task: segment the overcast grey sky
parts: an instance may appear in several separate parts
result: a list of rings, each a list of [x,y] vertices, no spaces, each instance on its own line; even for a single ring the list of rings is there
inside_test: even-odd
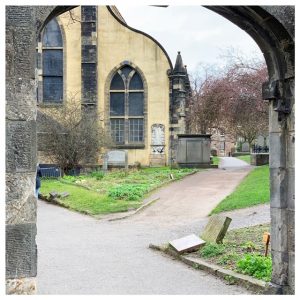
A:
[[[157,40],[166,50],[174,64],[177,55],[177,51],[181,51],[184,63],[188,66],[189,73],[193,73],[200,62],[207,64],[217,63],[222,64],[223,60],[219,58],[223,50],[233,47],[248,56],[258,56],[263,59],[262,53],[252,38],[238,27],[221,16],[201,6],[170,6],[166,8],[147,6],[131,6],[118,4],[117,7],[123,16],[129,26],[136,28],[149,34]]]

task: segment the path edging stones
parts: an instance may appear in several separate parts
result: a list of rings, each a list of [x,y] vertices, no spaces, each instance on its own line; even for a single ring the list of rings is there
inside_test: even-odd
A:
[[[139,208],[133,211],[133,212],[121,217],[114,218],[107,220],[110,221],[115,221],[125,219],[140,212],[142,210],[149,206],[161,198],[159,197],[157,197],[152,200],[139,207]]]

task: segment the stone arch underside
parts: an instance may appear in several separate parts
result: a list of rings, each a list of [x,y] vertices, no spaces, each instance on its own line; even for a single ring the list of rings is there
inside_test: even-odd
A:
[[[292,6],[279,7],[275,6],[205,6],[209,9],[218,13],[247,32],[257,43],[264,55],[268,69],[269,81],[263,84],[262,90],[264,99],[269,100],[269,127],[270,149],[270,188],[271,238],[271,249],[273,265],[273,270],[271,284],[280,293],[294,293],[294,278],[295,266],[294,262],[295,240],[295,228],[294,224],[295,216],[295,208],[294,204],[295,194],[294,143],[295,139],[294,116],[294,77],[295,73],[294,54],[294,10]]]
[[[35,282],[37,259],[37,251],[35,239],[36,233],[36,203],[33,195],[35,180],[36,154],[36,111],[34,77],[34,63],[36,36],[50,19],[71,9],[76,6],[6,6],[6,171],[6,265],[7,293],[35,293],[36,289]],[[204,6],[221,15],[248,33],[256,42],[262,51],[267,63],[269,75],[269,81],[263,85],[263,95],[265,99],[270,101],[270,124],[269,128],[270,138],[271,227],[271,245],[273,264],[272,285],[277,293],[294,293],[294,276],[295,270],[294,263],[295,239],[294,218],[294,183],[295,179],[294,162],[294,143],[295,139],[294,126],[294,6]]]

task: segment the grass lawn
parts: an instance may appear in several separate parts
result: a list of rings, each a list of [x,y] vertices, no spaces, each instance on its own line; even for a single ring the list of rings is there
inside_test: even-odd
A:
[[[250,155],[244,155],[240,156],[236,157],[236,158],[244,161],[248,163],[249,165],[250,163]]]
[[[80,212],[85,213],[92,215],[102,214],[109,213],[126,211],[131,208],[135,208],[140,205],[140,201],[130,202],[123,200],[112,201],[106,194],[101,194],[97,192],[78,186],[59,181],[60,180],[42,180],[41,193],[45,195],[52,191],[61,192],[67,192],[70,194],[68,197],[60,199],[60,198],[57,199],[59,203],[66,207]]]
[[[271,260],[270,255],[270,249],[268,255],[267,262],[265,262],[264,253],[265,250],[263,240],[263,232],[270,232],[270,224],[264,224],[260,225],[243,228],[228,231],[223,241],[223,244],[207,244],[201,249],[197,253],[201,258],[208,261],[208,262],[222,266],[223,268],[247,274],[266,281],[270,281],[271,277],[271,268],[270,264]],[[246,256],[252,258],[243,263],[238,268],[238,262]]]
[[[64,176],[61,180],[47,179],[42,179],[41,194],[46,195],[53,191],[60,192],[68,192],[70,195],[64,198],[58,198],[57,201],[64,206],[74,210],[92,215],[103,214],[117,212],[122,212],[137,208],[142,204],[142,200],[153,190],[165,184],[183,177],[196,171],[196,169],[171,169],[167,167],[159,168],[143,168],[139,170],[129,170],[127,174],[124,170],[114,170],[104,175],[101,171],[82,176]],[[170,174],[172,174],[172,180]]]
[[[269,182],[269,165],[257,167],[250,172],[243,180],[233,193],[229,195],[215,208],[214,208],[210,214],[214,214],[219,213],[223,211],[228,211],[241,208],[249,207],[254,205],[266,203],[270,201]]]

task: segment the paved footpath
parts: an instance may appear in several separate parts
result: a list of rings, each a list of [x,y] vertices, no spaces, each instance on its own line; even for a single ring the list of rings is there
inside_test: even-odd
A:
[[[244,169],[226,170],[217,169],[205,171],[189,176],[182,180],[160,189],[157,193],[161,198],[155,203],[138,214],[126,219],[117,221],[99,220],[74,212],[38,200],[38,234],[37,238],[38,252],[38,294],[45,294],[155,294],[203,295],[216,294],[251,294],[242,287],[227,285],[221,280],[201,271],[190,268],[178,261],[174,260],[148,248],[149,243],[162,243],[192,233],[199,234],[207,222],[207,214],[213,206],[232,190],[249,171],[249,167]],[[261,205],[252,208],[231,212],[232,221],[231,228],[270,222],[269,205]]]
[[[249,164],[244,161],[234,157],[220,157],[219,168],[224,169],[224,168],[226,169],[237,168],[241,168],[249,166]]]

